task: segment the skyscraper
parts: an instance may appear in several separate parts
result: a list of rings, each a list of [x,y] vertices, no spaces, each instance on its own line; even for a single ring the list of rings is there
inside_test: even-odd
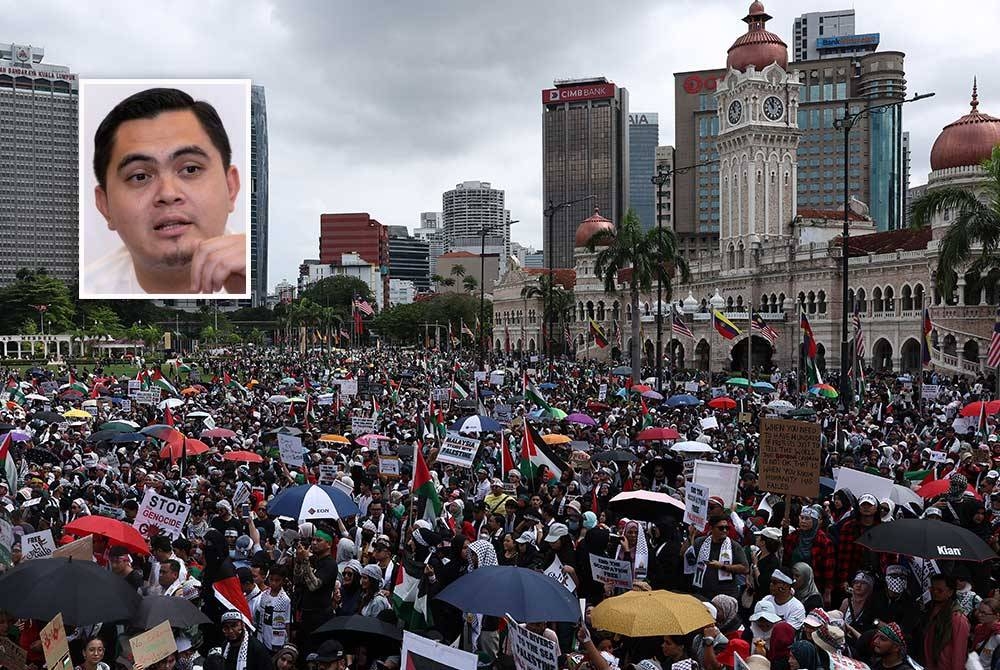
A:
[[[556,268],[568,268],[574,265],[573,251],[576,231],[582,221],[590,216],[597,207],[604,216],[619,224],[629,206],[628,92],[602,77],[571,80],[555,80],[553,89],[542,90],[543,207],[577,201],[554,212],[551,219],[543,214],[543,242],[546,264]]]
[[[666,145],[656,147],[656,171],[670,173],[669,179],[656,189],[656,206],[661,227],[668,230],[673,230],[673,185],[674,177],[672,173],[674,162],[674,150],[672,146]]]
[[[443,228],[441,224],[441,212],[422,212],[420,215],[420,227],[414,230],[414,236],[418,239],[425,240],[429,243],[430,265],[430,276],[436,274],[436,261],[437,257],[444,253],[446,249],[445,237]]]
[[[429,242],[410,236],[405,226],[389,226],[389,272],[390,280],[404,280],[412,282],[414,289],[424,292],[430,288],[430,257]]]
[[[481,236],[483,229],[489,231],[485,239],[485,246],[494,248],[501,260],[501,267],[506,267],[506,261],[510,253],[510,232],[509,228],[510,214],[504,207],[505,191],[492,188],[491,183],[479,181],[467,181],[457,184],[454,189],[444,192],[442,198],[442,221],[446,246],[449,251],[475,249],[475,253],[479,253],[483,241]]]
[[[254,85],[251,90],[251,214],[251,292],[252,306],[256,307],[264,305],[267,296],[268,244],[268,140],[265,92],[263,87]]]
[[[340,265],[344,254],[356,254],[366,263],[375,268],[382,276],[384,302],[381,307],[387,307],[389,288],[389,245],[386,227],[366,213],[342,213],[340,214],[322,214],[320,221],[320,264]]]
[[[813,60],[835,57],[862,55],[876,50],[879,43],[879,33],[855,35],[855,13],[853,9],[807,13],[795,18],[793,25],[793,33],[794,61]]]
[[[648,230],[656,226],[655,211],[656,187],[651,180],[656,171],[656,153],[659,139],[658,126],[658,113],[629,113],[629,205],[637,214],[644,230]]]
[[[65,66],[43,64],[44,48],[9,43],[0,45],[0,232],[0,286],[12,283],[19,268],[42,269],[69,284],[76,284],[78,276],[78,186],[77,171],[78,77]]]

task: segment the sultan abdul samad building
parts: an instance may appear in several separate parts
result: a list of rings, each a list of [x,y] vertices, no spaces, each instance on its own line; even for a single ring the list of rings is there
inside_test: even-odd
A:
[[[753,3],[745,20],[750,26],[728,51],[727,72],[717,87],[720,218],[719,253],[691,262],[692,282],[676,287],[672,301],[695,337],[674,337],[672,344],[678,365],[703,369],[745,369],[749,336],[748,308],[750,304],[779,335],[773,344],[756,333],[752,337],[753,367],[776,365],[785,370],[795,367],[800,310],[806,312],[817,340],[820,369],[839,367],[841,334],[843,210],[799,209],[796,199],[800,72],[789,69],[786,44],[764,27],[769,18],[760,2]],[[848,303],[859,307],[867,348],[865,363],[879,370],[912,371],[920,367],[921,309],[928,307],[932,323],[932,365],[943,371],[976,374],[982,371],[1000,296],[1000,272],[959,276],[951,296],[942,296],[935,285],[938,245],[955,212],[940,213],[929,229],[877,232],[862,203],[853,202],[850,210]],[[632,317],[625,285],[617,295],[607,295],[594,273],[594,255],[583,247],[597,230],[615,225],[597,213],[581,223],[575,238],[575,269],[555,271],[556,282],[573,291],[576,305],[569,327],[578,358],[601,358],[620,353],[612,335],[617,321],[625,357],[629,351]],[[1000,142],[1000,120],[981,112],[974,87],[969,112],[944,127],[931,149],[928,190],[957,186],[979,192],[986,177],[980,164]],[[525,298],[522,289],[537,282],[546,270],[514,268],[503,277],[495,289],[493,345],[497,351],[536,351],[542,349],[542,300]],[[656,291],[640,299],[644,361],[652,362],[656,348]],[[723,340],[711,326],[709,307],[719,309],[744,332],[735,340]],[[589,319],[598,321],[612,340],[610,347],[597,349],[589,335]],[[671,340],[669,306],[664,303],[664,350]]]

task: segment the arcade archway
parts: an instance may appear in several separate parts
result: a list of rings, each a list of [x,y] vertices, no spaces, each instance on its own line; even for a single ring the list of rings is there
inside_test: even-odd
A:
[[[772,363],[773,347],[769,341],[761,336],[752,335],[752,357],[751,363],[754,370],[768,372],[772,369]],[[745,337],[733,345],[730,354],[730,369],[734,371],[742,371],[747,369],[748,357],[748,348],[751,337]]]

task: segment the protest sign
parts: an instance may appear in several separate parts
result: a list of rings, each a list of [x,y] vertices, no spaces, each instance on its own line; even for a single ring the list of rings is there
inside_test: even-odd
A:
[[[157,493],[152,489],[147,489],[133,524],[144,537],[149,537],[152,529],[159,529],[159,534],[166,535],[173,539],[180,537],[182,529],[187,520],[191,508],[189,504],[181,502]]]
[[[359,436],[373,433],[375,429],[376,419],[370,416],[351,416],[351,431],[357,436]]]
[[[714,416],[711,416],[700,419],[700,425],[702,430],[717,429],[719,426],[717,418]]]
[[[98,416],[99,410],[96,404],[94,405],[87,405],[84,409],[94,417]]]
[[[477,670],[478,664],[478,656],[426,638],[408,631],[403,631],[403,638],[400,667],[409,670]]]
[[[162,622],[144,633],[131,637],[129,641],[135,662],[146,668],[150,668],[156,663],[177,651],[176,642],[172,632],[169,620]]]
[[[849,489],[853,495],[857,498],[864,494],[869,493],[873,495],[879,500],[888,499],[893,491],[893,480],[846,467],[842,467],[837,471],[836,478],[835,491],[843,489]]]
[[[563,564],[559,558],[555,556],[551,564],[545,569],[544,574],[554,579],[564,585],[570,592],[574,592],[576,588],[576,584],[570,576],[563,571]]]
[[[127,390],[127,394],[131,396],[135,392],[141,391],[141,380],[128,380]]]
[[[341,491],[347,495],[353,497],[354,491],[352,487],[347,484],[342,480],[337,479],[332,482],[331,486]]]
[[[684,523],[692,524],[699,529],[703,528],[707,522],[707,509],[709,494],[708,487],[690,482],[685,485],[685,513],[683,519]]]
[[[47,624],[42,629],[40,635],[46,665],[49,670],[69,670],[72,666],[62,615],[59,613]]]
[[[78,560],[94,561],[93,540],[93,535],[88,535],[84,537],[56,548],[52,553],[52,557],[62,557],[71,558]]]
[[[50,529],[34,532],[36,533],[25,534],[22,538],[22,548],[23,560],[27,560],[43,558],[47,558],[51,556],[56,547],[52,533]]]
[[[494,371],[490,373],[489,380],[489,384],[492,386],[503,386],[505,379],[505,373],[502,371]]]
[[[608,585],[614,588],[619,588],[627,590],[632,588],[632,573],[631,564],[626,561],[603,557],[589,554],[589,558],[593,577],[595,581]]]
[[[931,585],[931,577],[936,574],[941,574],[936,560],[927,560],[916,557],[906,557],[910,564],[910,568],[922,590],[921,599],[925,606],[931,599],[930,587]]]
[[[160,391],[136,391],[131,395],[138,404],[153,405],[159,402],[160,396]]]
[[[974,416],[962,417],[957,417],[953,420],[952,425],[956,432],[960,436],[964,436],[971,430],[976,430],[978,426],[979,420],[978,414]]]
[[[332,484],[335,480],[337,472],[337,467],[333,464],[320,464],[319,469],[319,478],[318,483],[328,485]]]
[[[940,392],[940,385],[925,384],[921,386],[921,399],[932,400],[937,399]]]
[[[696,393],[699,389],[699,385],[697,381],[689,381],[684,383],[684,391],[688,393]]]
[[[722,498],[727,508],[732,508],[737,498],[737,492],[739,481],[741,466],[729,463],[721,463],[698,460],[694,460],[691,481],[708,488],[710,496],[718,496]]]
[[[287,465],[291,467],[299,467],[303,466],[303,455],[309,452],[303,445],[300,437],[287,434],[277,433],[277,441],[280,458]]]
[[[734,665],[734,670],[750,670],[750,669],[746,662],[738,653],[733,653]]]
[[[508,614],[506,617],[511,649],[516,670],[558,670],[558,658],[559,652],[555,642],[533,632],[522,626]]]
[[[21,648],[6,636],[0,636],[0,665],[8,670],[25,670],[26,666],[26,651]]]
[[[121,408],[124,413],[130,413],[132,408],[131,405],[132,400],[128,399],[123,399],[119,402],[121,403]]]
[[[216,423],[213,417],[207,416],[202,418],[202,422],[204,427],[210,430],[216,428]]]
[[[598,399],[599,402],[604,402],[607,397],[608,387],[608,383],[602,383],[599,388]]]
[[[761,422],[758,459],[759,475],[758,487],[764,491],[806,497],[819,497],[819,475],[821,463],[820,425],[804,421],[769,418],[763,418]]]
[[[479,448],[480,440],[464,436],[456,432],[449,431],[439,451],[437,458],[438,462],[449,464],[465,468],[471,468]]]
[[[476,370],[478,371],[474,371],[474,380],[477,382],[486,382],[488,375],[487,371],[480,371]]]
[[[948,461],[948,456],[946,452],[932,450],[929,455],[930,457],[930,461],[937,463],[944,463]]]
[[[343,379],[339,381],[340,394],[344,396],[354,396],[358,394],[358,382],[354,379]]]
[[[379,456],[379,475],[392,478],[398,478],[400,475],[400,459],[395,456]]]
[[[98,503],[94,508],[95,513],[99,515],[120,520],[124,519],[124,510],[121,508]]]
[[[450,400],[451,394],[451,387],[442,387],[440,388],[435,388],[433,391],[433,399],[438,402],[446,402]]]
[[[508,426],[511,422],[512,418],[512,410],[510,405],[502,404],[496,404],[493,408],[493,418],[499,423],[504,426]]]
[[[317,406],[332,406],[334,399],[334,393],[326,393],[320,394],[317,398]]]

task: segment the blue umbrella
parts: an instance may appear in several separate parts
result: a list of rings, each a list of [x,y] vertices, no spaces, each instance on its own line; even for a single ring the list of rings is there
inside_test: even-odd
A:
[[[551,382],[545,382],[538,385],[538,389],[543,390],[553,390],[558,388],[558,384]]]
[[[491,390],[487,389],[481,389],[480,388],[479,393],[480,396],[485,398],[489,397],[493,397],[495,394]]]
[[[131,432],[133,433],[117,433],[108,440],[113,443],[124,443],[141,442],[146,441],[150,437],[144,434]]]
[[[753,389],[760,391],[771,392],[775,390],[774,386],[768,382],[760,381],[752,384]]]
[[[494,419],[488,416],[480,415],[471,415],[459,419],[451,426],[451,430],[462,433],[498,432],[502,430],[502,426]]]
[[[302,485],[287,488],[279,492],[268,505],[267,510],[270,515],[290,517],[300,522],[315,518],[324,518],[333,519],[359,515],[361,510],[348,495],[335,487],[323,485]]]
[[[628,390],[623,387],[618,389],[615,393],[616,396],[621,397],[626,397],[627,395],[627,391]]]
[[[702,402],[694,396],[687,394],[679,394],[670,397],[663,403],[669,407],[688,407],[697,406]]]
[[[530,569],[508,566],[486,566],[465,574],[440,592],[437,598],[449,603],[466,613],[475,613],[501,617],[508,613],[519,622],[532,622],[553,621],[574,622],[580,619],[579,601],[562,583],[542,573]]]

